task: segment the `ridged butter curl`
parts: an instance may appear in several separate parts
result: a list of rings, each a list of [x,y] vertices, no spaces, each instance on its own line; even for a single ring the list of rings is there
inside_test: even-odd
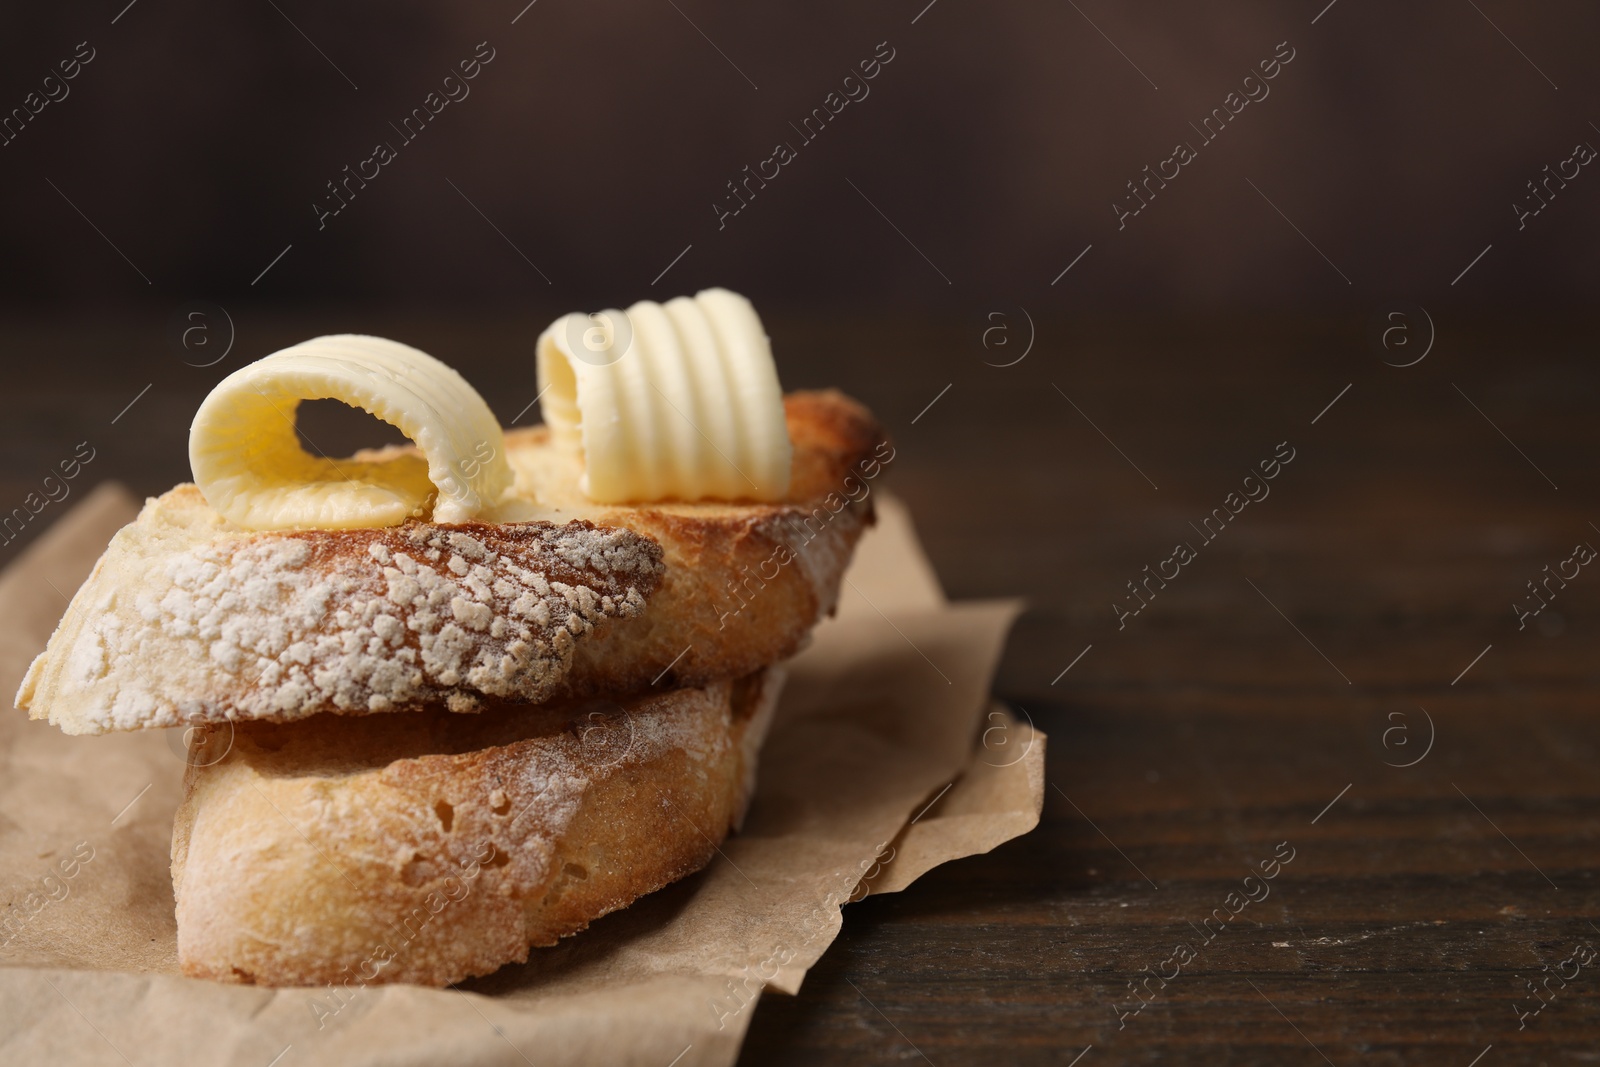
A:
[[[716,500],[784,500],[789,488],[792,447],[788,434],[781,389],[768,337],[749,300],[725,289],[710,289],[661,304],[644,300],[626,309],[563,316],[541,335],[536,353],[543,414],[557,445],[581,458],[580,489],[598,503]]]

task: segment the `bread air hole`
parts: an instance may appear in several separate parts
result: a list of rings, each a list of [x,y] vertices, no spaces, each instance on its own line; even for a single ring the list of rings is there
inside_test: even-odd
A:
[[[575,883],[587,881],[589,874],[588,868],[580,864],[569,862],[565,862],[546,894],[546,905],[551,904],[562,898],[568,889]]]
[[[448,801],[440,800],[433,807],[442,829],[446,833],[450,832],[453,824],[453,807]]]
[[[413,888],[421,886],[436,877],[437,867],[433,858],[420,852],[413,852],[409,860],[402,868],[400,873],[402,884]]]

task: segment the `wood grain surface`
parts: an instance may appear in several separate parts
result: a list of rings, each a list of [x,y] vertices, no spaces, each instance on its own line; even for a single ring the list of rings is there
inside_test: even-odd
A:
[[[934,870],[906,891],[847,906],[844,931],[795,997],[766,996],[755,1013],[741,1063],[1124,1064],[1575,1064],[1600,1062],[1600,958],[1572,973],[1575,948],[1600,945],[1599,566],[1543,588],[1546,606],[1518,624],[1536,583],[1600,536],[1594,397],[1600,380],[1586,323],[1439,321],[1430,354],[1412,367],[1373,340],[1377,303],[1325,320],[1270,316],[1171,323],[1032,312],[1035,347],[1014,367],[984,343],[985,315],[848,321],[777,315],[769,320],[787,387],[838,385],[872,405],[900,446],[890,485],[908,501],[950,596],[1027,595],[1032,607],[1013,635],[995,690],[1050,734],[1047,802],[1039,829],[992,852]],[[187,420],[210,385],[242,362],[319,332],[359,328],[416,343],[460,367],[508,425],[534,396],[531,340],[548,315],[480,319],[273,313],[231,307],[239,334],[233,355],[212,368],[189,368],[166,339],[164,315],[66,324],[33,319],[0,325],[6,347],[31,357],[16,371],[0,444],[0,490],[9,509],[82,440],[97,448],[72,490],[111,476],[151,493],[184,478]],[[1194,529],[1286,441],[1295,456],[1211,541]],[[1119,627],[1118,605],[1186,541],[1194,556]],[[366,443],[358,423],[317,426],[328,451]],[[1275,852],[1294,855],[1266,882],[1258,874]],[[506,373],[506,352],[529,355],[522,373]],[[0,548],[9,560],[33,531]]]
[[[935,563],[952,593],[1024,592],[1035,606],[1016,631],[997,689],[1050,734],[1047,801],[1039,829],[988,854],[935,870],[898,897],[873,897],[846,910],[845,931],[796,998],[768,997],[756,1014],[742,1063],[883,1062],[1077,1064],[1574,1064],[1600,1061],[1600,963],[1550,980],[1543,1010],[1523,981],[1548,979],[1582,945],[1600,948],[1600,727],[1595,696],[1600,575],[1586,567],[1521,629],[1512,606],[1582,541],[1599,546],[1593,363],[1576,357],[1570,333],[1444,323],[1438,348],[1414,368],[1384,366],[1355,315],[1347,324],[1249,322],[1077,333],[1011,393],[991,379],[944,398],[946,429],[901,428],[912,457],[899,490],[909,496]],[[1297,456],[1211,543],[1191,529],[1285,439]],[[1195,559],[1120,630],[1113,606],[1182,540],[1199,546]],[[1296,857],[1216,935],[1197,929],[1283,841]],[[1179,944],[1196,956],[1165,984],[1154,973],[1172,975]]]

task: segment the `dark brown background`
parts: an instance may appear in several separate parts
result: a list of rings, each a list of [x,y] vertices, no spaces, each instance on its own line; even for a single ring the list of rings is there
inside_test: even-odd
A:
[[[126,0],[10,9],[0,39],[0,107],[10,110],[81,40],[98,56],[1,156],[0,291],[14,307],[259,298],[523,306],[538,318],[637,298],[681,249],[694,245],[657,296],[725,283],[772,304],[933,307],[1001,300],[1067,308],[1350,307],[1375,294],[1474,305],[1484,300],[1582,305],[1596,277],[1596,200],[1587,171],[1520,234],[1511,206],[1528,181],[1596,133],[1594,46],[1600,14],[1591,3],[1339,2],[1311,26],[1326,0],[1204,4],[939,0],[912,26],[927,0],[745,5],[718,0],[540,0],[512,25],[525,0],[337,5],[140,0],[111,26]],[[354,165],[481,40],[497,51],[463,103],[453,104],[321,233],[310,204],[346,164]],[[710,205],[744,166],[758,160],[883,40],[896,50],[894,62],[721,233]],[[1118,233],[1110,205],[1146,164],[1155,164],[1284,40],[1297,58],[1148,209]],[[1348,287],[1246,182],[1275,203],[1355,284]],[[948,286],[846,182],[875,202],[954,284]],[[1490,241],[1498,247],[1466,290],[1448,283]],[[545,275],[545,281],[450,187],[453,181]],[[69,197],[152,283],[115,255],[61,196]],[[1089,243],[1096,248],[1061,286],[1047,284]],[[253,289],[249,283],[288,244],[295,248]]]
[[[746,1062],[1061,1063],[1209,1063],[1473,1063],[1593,1063],[1600,1040],[1600,985],[1587,972],[1522,1032],[1511,1006],[1531,1004],[1521,981],[1599,937],[1596,577],[1587,569],[1524,631],[1510,605],[1581,539],[1600,543],[1593,405],[1597,204],[1588,168],[1520,233],[1510,205],[1579,139],[1598,144],[1593,5],[1477,3],[1047,4],[630,4],[539,0],[512,26],[521,5],[138,4],[76,4],[3,16],[0,106],[10,107],[82,39],[99,55],[0,159],[0,347],[8,405],[0,430],[0,511],[16,506],[80,440],[97,450],[71,491],[113,476],[149,493],[186,478],[185,429],[205,391],[240,364],[317,333],[352,330],[396,336],[459,366],[506,423],[535,419],[532,339],[555,315],[729,284],[763,309],[787,387],[837,385],[873,406],[901,448],[892,474],[951,596],[1027,596],[996,689],[1051,733],[1044,821],[1034,834],[847,909],[845,931],[796,998],[767,998],[755,1014]],[[498,51],[463,104],[454,104],[321,234],[309,206],[317,191],[486,38]],[[1283,839],[1299,850],[1266,903],[1251,908],[1162,999],[1119,1032],[1112,1006]],[[711,199],[884,39],[897,57],[828,131],[719,234]],[[1297,58],[1147,210],[1118,233],[1109,203],[1282,40]],[[1119,632],[1110,604],[1285,439],[1297,459],[1149,609]],[[330,452],[372,442],[372,427],[327,410],[308,413],[304,429]],[[170,326],[210,302],[187,349]],[[0,548],[6,562],[73,498]]]

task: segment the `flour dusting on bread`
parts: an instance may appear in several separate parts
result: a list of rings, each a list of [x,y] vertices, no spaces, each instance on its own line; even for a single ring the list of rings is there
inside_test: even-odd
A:
[[[99,696],[102,727],[164,726],[222,717],[183,690],[186,678],[119,669],[119,664],[187,661],[204,665],[213,691],[221,684],[232,690],[226,717],[296,719],[322,711],[367,713],[400,710],[432,701],[462,712],[477,710],[484,696],[537,702],[547,696],[570,665],[577,641],[608,619],[638,616],[664,570],[659,544],[629,531],[577,521],[558,526],[548,522],[446,525],[422,523],[382,529],[247,534],[201,540],[154,556],[153,573],[135,587],[131,608],[73,621],[82,628],[57,684]]]

